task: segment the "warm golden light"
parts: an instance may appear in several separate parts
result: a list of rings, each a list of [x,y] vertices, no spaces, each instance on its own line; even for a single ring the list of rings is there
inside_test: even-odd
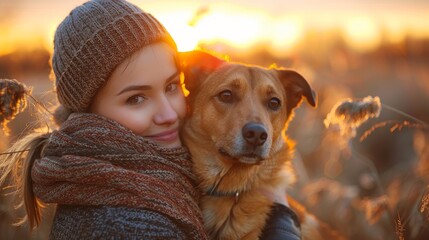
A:
[[[15,52],[16,51],[30,51],[36,49],[40,49],[40,48],[44,49],[46,45],[46,42],[43,36],[43,34],[26,31],[20,31],[11,33],[0,31],[0,56]]]
[[[200,38],[194,28],[188,25],[188,23],[192,16],[192,12],[188,10],[188,11],[182,9],[178,10],[165,12],[167,13],[157,15],[157,17],[163,24],[169,32],[175,41],[177,45],[179,51],[190,51],[196,48],[200,39]]]
[[[2,37],[0,44],[0,56],[8,54],[14,51],[15,49],[15,41],[9,37]],[[0,32],[0,35],[3,36],[7,36],[4,32]]]
[[[53,33],[57,25],[57,23],[54,25],[50,22],[51,28],[48,23],[43,25],[37,24],[44,21],[36,20],[31,20],[24,18],[13,18],[5,22],[0,22],[0,56],[15,52],[16,51],[31,51],[37,49],[52,49]]]
[[[345,36],[344,36],[347,42],[350,46],[356,50],[361,51],[367,51],[372,50],[379,46],[381,42],[381,32],[378,26],[378,24],[371,19],[367,17],[359,16],[361,17],[356,17],[349,19],[351,20],[346,20],[345,27],[344,25]]]
[[[196,26],[196,31],[200,34],[201,40],[210,41],[221,41],[229,44],[237,48],[247,48],[259,40],[263,36],[261,30],[264,27],[265,21],[262,16],[255,15],[237,12],[238,13],[233,13],[227,11],[223,12],[218,12],[210,14],[202,19],[200,21]]]
[[[357,51],[363,52],[375,49],[384,41],[394,43],[402,42],[406,36],[422,38],[429,38],[429,20],[423,9],[415,8],[409,11],[403,11],[393,8],[388,11],[381,11],[376,15],[372,12],[366,12],[350,10],[339,12],[331,9],[329,13],[323,10],[313,12],[305,11],[291,11],[279,14],[274,14],[266,9],[252,8],[242,5],[221,1],[215,4],[203,4],[188,0],[179,3],[159,1],[149,3],[142,0],[136,0],[142,8],[151,13],[163,23],[175,40],[180,51],[188,51],[196,48],[203,43],[209,46],[221,43],[229,45],[238,51],[245,52],[252,51],[256,45],[262,46],[276,57],[286,57],[306,47],[299,43],[309,37],[311,33],[320,31],[329,35],[335,31],[340,32],[347,45]],[[0,22],[0,56],[22,49],[26,50],[42,47],[51,51],[55,28],[72,7],[85,0],[80,0],[77,2],[56,4],[57,7],[64,7],[55,12],[21,13],[12,18],[8,18],[8,22]],[[47,16],[42,18],[37,16]]]
[[[194,14],[190,9],[179,9],[169,10],[157,15],[160,20],[168,30],[175,40],[180,51],[186,51],[191,50],[197,47],[199,43],[211,43],[222,42],[230,45],[233,47],[242,49],[247,48],[267,37],[265,33],[270,23],[264,14],[256,12],[241,11],[230,7],[231,6],[218,5],[215,10],[210,10],[191,26],[189,24]]]
[[[303,36],[303,25],[298,19],[294,18],[290,18],[286,17],[287,18],[278,19],[274,24],[271,29],[270,34],[271,32],[270,38],[272,42],[269,46],[270,52],[275,56],[280,57],[284,57],[289,55],[296,47],[299,42]]]
[[[170,22],[166,21],[164,25],[167,29],[175,41],[177,45],[179,51],[189,51],[194,50],[197,46],[200,39],[193,28],[185,24]]]

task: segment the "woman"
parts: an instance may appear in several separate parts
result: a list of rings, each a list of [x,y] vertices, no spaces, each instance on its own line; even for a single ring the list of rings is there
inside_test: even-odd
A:
[[[191,160],[187,149],[182,146],[178,132],[186,112],[185,98],[181,86],[175,43],[163,26],[153,17],[131,3],[121,0],[93,0],[75,8],[58,27],[55,34],[52,65],[55,76],[55,85],[60,105],[54,115],[60,129],[47,133],[33,133],[15,144],[11,151],[30,150],[21,164],[21,155],[10,155],[3,164],[4,172],[1,177],[2,182],[10,172],[23,170],[21,182],[27,214],[31,227],[37,226],[41,222],[40,203],[58,203],[51,233],[51,239],[92,239],[96,238],[129,239],[206,239],[199,207],[195,178],[191,170]],[[265,233],[267,239],[285,231],[294,234],[295,239],[299,239],[299,230],[293,214],[285,205],[276,205]],[[288,225],[277,226],[285,221]]]

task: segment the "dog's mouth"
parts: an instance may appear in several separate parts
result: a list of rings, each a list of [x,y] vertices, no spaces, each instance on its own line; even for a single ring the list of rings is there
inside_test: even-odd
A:
[[[257,165],[261,163],[261,162],[264,158],[259,155],[255,153],[249,152],[251,153],[245,153],[235,156],[232,155],[227,152],[224,148],[221,148],[217,151],[223,156],[234,161],[237,161],[241,163],[252,165]]]

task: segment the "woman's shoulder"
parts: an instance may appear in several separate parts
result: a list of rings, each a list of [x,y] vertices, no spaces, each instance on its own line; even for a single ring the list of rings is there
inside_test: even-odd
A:
[[[173,220],[162,214],[151,210],[122,207],[104,206],[87,206],[65,205],[58,205],[51,230],[51,239],[103,239],[105,238],[114,239],[118,238],[123,239],[183,239],[185,235],[183,232]]]

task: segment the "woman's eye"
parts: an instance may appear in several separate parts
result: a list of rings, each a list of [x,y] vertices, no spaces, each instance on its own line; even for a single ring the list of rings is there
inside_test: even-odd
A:
[[[221,92],[217,95],[217,97],[221,102],[228,103],[232,103],[233,101],[233,95],[231,91],[229,90],[225,90]]]
[[[136,96],[133,96],[127,99],[127,104],[132,105],[140,104],[140,103],[144,102],[145,98],[144,97],[139,95],[134,95]]]
[[[278,110],[280,108],[281,104],[281,103],[280,99],[279,99],[275,97],[274,97],[270,99],[268,103],[268,107],[272,110]]]
[[[166,92],[173,92],[177,90],[179,86],[179,83],[172,83],[168,84],[166,88]]]

